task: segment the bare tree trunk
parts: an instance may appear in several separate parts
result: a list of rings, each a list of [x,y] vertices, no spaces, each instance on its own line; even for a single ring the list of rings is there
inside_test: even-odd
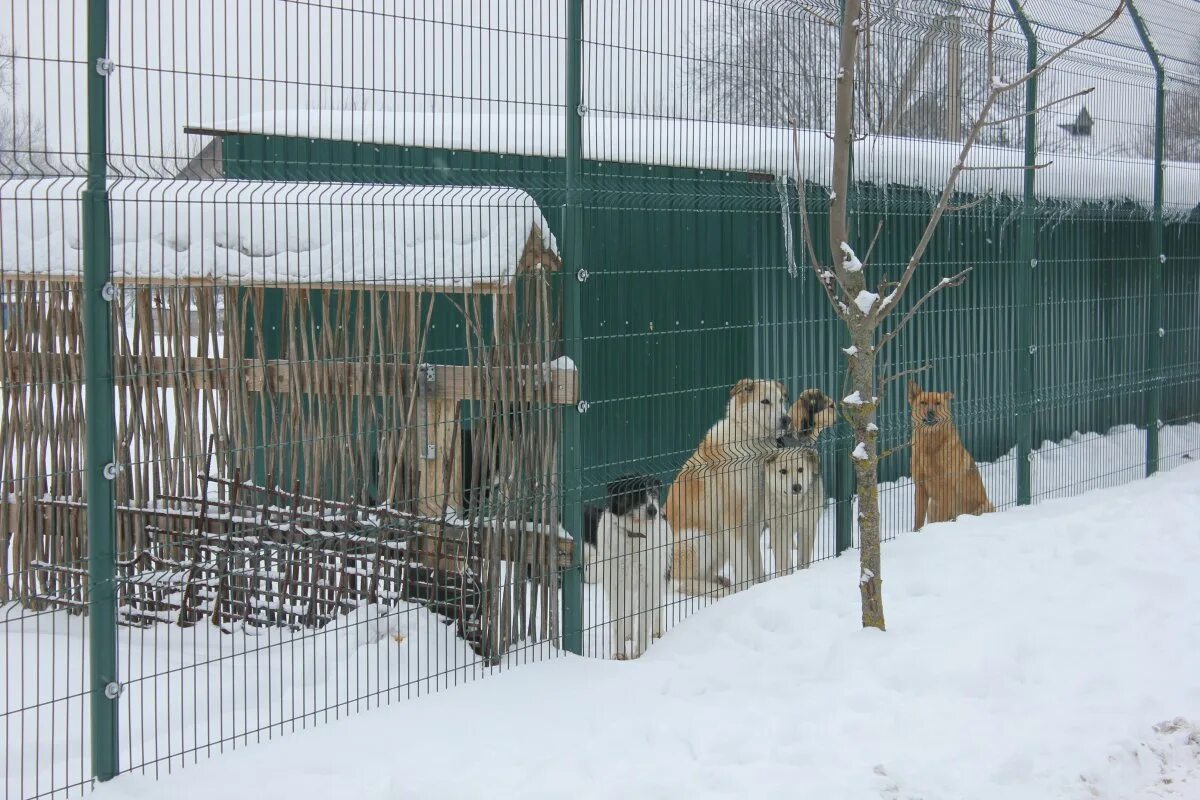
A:
[[[863,626],[885,630],[881,588],[880,545],[880,516],[878,506],[877,456],[874,436],[869,435],[868,426],[872,425],[875,406],[875,325],[868,309],[848,306],[845,316],[853,346],[849,360],[848,376],[851,393],[843,403],[843,414],[853,427],[855,438],[854,462],[859,502],[860,560],[860,586]],[[851,158],[855,135],[854,116],[855,71],[859,37],[862,29],[861,0],[846,0],[839,38],[839,69],[837,79],[834,134],[834,156],[829,221],[829,237],[835,273],[847,298],[854,299],[864,296],[866,289],[865,274],[851,259],[848,205]],[[862,458],[860,443],[865,447],[866,458]]]

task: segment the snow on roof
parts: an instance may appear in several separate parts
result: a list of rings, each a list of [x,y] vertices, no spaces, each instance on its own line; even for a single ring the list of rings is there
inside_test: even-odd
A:
[[[451,289],[508,282],[514,274],[535,225],[544,249],[557,254],[557,246],[539,207],[528,193],[509,187],[464,187],[238,181],[178,181],[123,180],[112,185],[112,268],[115,279],[158,279],[228,283],[298,284],[347,283]],[[12,181],[0,184],[0,276],[13,279],[30,273],[70,279],[81,274],[80,205],[82,179]]]
[[[591,113],[583,121],[583,157],[603,161],[785,174],[828,186],[830,180],[832,144],[822,131],[800,131],[799,169],[789,129],[688,120],[670,120]],[[248,133],[552,157],[564,155],[561,114],[437,114],[295,109],[251,114],[210,127],[225,133]],[[1153,197],[1153,162],[1137,158],[1048,153],[1038,156],[1054,163],[1036,174],[1038,197],[1071,201],[1134,202],[1149,208]],[[940,190],[960,151],[958,143],[895,137],[870,137],[855,146],[855,176],[861,180],[884,185],[893,184]],[[1200,204],[1200,164],[1167,163],[1164,201],[1168,211],[1188,212]],[[1021,196],[1024,176],[1021,169],[976,169],[961,174],[957,188],[965,193]],[[1018,167],[1024,163],[1021,149],[976,145],[968,162],[977,167]]]

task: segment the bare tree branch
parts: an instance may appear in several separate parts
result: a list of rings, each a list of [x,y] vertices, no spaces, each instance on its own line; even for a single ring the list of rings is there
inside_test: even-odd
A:
[[[912,441],[911,440],[880,453],[878,457],[880,461],[900,451],[907,449],[912,446]]]
[[[880,339],[876,349],[879,350],[898,335],[923,304],[947,287],[958,286],[965,282],[967,276],[974,268],[969,267],[950,277],[944,277],[921,297],[908,311],[896,326]],[[895,307],[894,300],[889,306]],[[892,308],[886,308],[888,312]]]
[[[1033,69],[1014,81],[996,86],[993,92],[1007,92],[1022,85],[1045,72],[1051,65],[1084,42],[1095,40],[1101,36],[1119,19],[1125,8],[1125,0],[1119,0],[1115,10],[1106,19],[1090,30],[1084,33],[1043,60]],[[994,9],[995,0],[991,0]]]
[[[1050,166],[1055,162],[1049,161],[1040,164],[1028,165],[991,165],[969,166],[963,166],[961,171],[989,171],[1012,170],[1039,170]]]
[[[870,259],[881,233],[884,222],[880,220],[864,257],[862,261],[864,268],[870,264]]]
[[[932,364],[925,364],[923,366],[895,373],[884,378],[879,382],[880,394],[882,395],[884,387],[889,384],[904,377],[925,372],[932,369]]]
[[[952,213],[969,209],[974,207],[986,201],[992,197],[992,194],[989,192],[965,203],[947,206],[947,213]]]
[[[1125,8],[1125,0],[1118,0],[1116,9],[1106,20],[1057,51],[1015,81],[1004,83],[994,78],[991,89],[975,122],[969,131],[960,149],[957,161],[950,172],[937,203],[909,260],[895,295],[902,296],[907,289],[922,259],[943,216],[949,207],[949,202],[961,173],[969,169],[982,169],[967,167],[966,161],[980,134],[990,117],[991,110],[1001,95],[1039,75],[1051,64],[1082,43],[1097,38],[1116,22]],[[994,65],[995,7],[996,0],[991,0],[987,36],[988,64]],[[879,309],[876,319],[880,322],[894,310],[896,302]],[[895,335],[894,330],[883,342]],[[1035,165],[1034,169],[1043,167]]]
[[[1056,99],[1048,102],[1030,111],[1025,111],[1002,118],[985,122],[985,126],[994,126],[1003,124],[1034,115],[1066,101],[1090,94],[1094,91],[1094,87],[1090,87]]]
[[[808,14],[812,17],[821,22],[832,27],[838,27],[839,23],[838,21],[821,13],[815,9],[803,3],[796,3],[795,7]]]

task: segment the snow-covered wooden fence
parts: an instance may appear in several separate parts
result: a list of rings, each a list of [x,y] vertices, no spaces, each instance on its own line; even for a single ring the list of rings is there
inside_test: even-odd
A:
[[[361,603],[419,599],[457,617],[460,632],[485,655],[495,656],[520,638],[556,636],[558,568],[570,560],[570,538],[560,534],[557,489],[558,407],[576,402],[574,367],[556,358],[557,310],[552,283],[560,263],[548,225],[529,196],[515,190],[275,184],[185,182],[127,186],[114,197],[113,373],[118,399],[115,480],[122,622],[318,625]],[[83,610],[86,606],[82,307],[76,202],[67,189],[53,204],[33,194],[5,198],[7,206],[48,222],[6,244],[2,292],[9,317],[0,349],[0,481],[6,500],[0,519],[0,599]],[[528,576],[528,592],[499,591],[517,576]],[[469,427],[470,461],[464,453],[464,425]]]

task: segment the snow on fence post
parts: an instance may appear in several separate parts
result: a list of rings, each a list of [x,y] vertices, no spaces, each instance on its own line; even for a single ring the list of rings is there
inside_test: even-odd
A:
[[[1024,148],[1024,178],[1021,221],[1016,274],[1017,303],[1016,394],[1015,412],[1017,435],[1017,501],[1021,506],[1030,504],[1032,496],[1031,457],[1032,453],[1034,401],[1033,392],[1033,362],[1035,350],[1032,339],[1035,321],[1034,274],[1037,265],[1035,229],[1036,202],[1037,150],[1036,112],[1037,106],[1037,75],[1026,81]],[[1009,0],[1010,6],[1019,24],[1027,44],[1026,71],[1034,71],[1038,64],[1038,42],[1030,22],[1018,0]]]
[[[1163,61],[1133,0],[1126,0],[1131,18],[1155,72],[1155,110],[1153,195],[1151,241],[1149,260],[1147,363],[1147,391],[1145,408],[1146,442],[1146,476],[1152,475],[1157,470],[1159,458],[1159,431],[1161,412],[1162,374],[1161,368],[1163,341],[1165,336],[1163,307],[1164,303],[1163,275],[1165,263],[1163,232],[1164,165],[1165,147],[1165,71]]]
[[[106,82],[112,66],[107,57],[108,0],[89,0],[87,8],[87,77],[88,141],[87,181],[82,200],[83,247],[82,296],[86,438],[85,467],[88,570],[88,632],[91,764],[93,777],[102,782],[119,773],[117,700],[120,694],[117,669],[115,570],[115,422],[111,298],[110,210],[106,176],[107,148]]]
[[[572,566],[562,572],[562,630],[563,650],[583,655],[583,535],[581,446],[581,426],[584,409],[582,379],[582,356],[581,295],[586,275],[580,260],[580,191],[582,148],[582,78],[581,69],[583,0],[566,0],[568,38],[566,43],[565,84],[565,167],[566,201],[563,210],[563,233],[560,250],[564,267],[560,272],[563,290],[562,332],[564,354],[576,364],[578,401],[576,408],[562,410],[561,488],[563,525],[574,541]]]

